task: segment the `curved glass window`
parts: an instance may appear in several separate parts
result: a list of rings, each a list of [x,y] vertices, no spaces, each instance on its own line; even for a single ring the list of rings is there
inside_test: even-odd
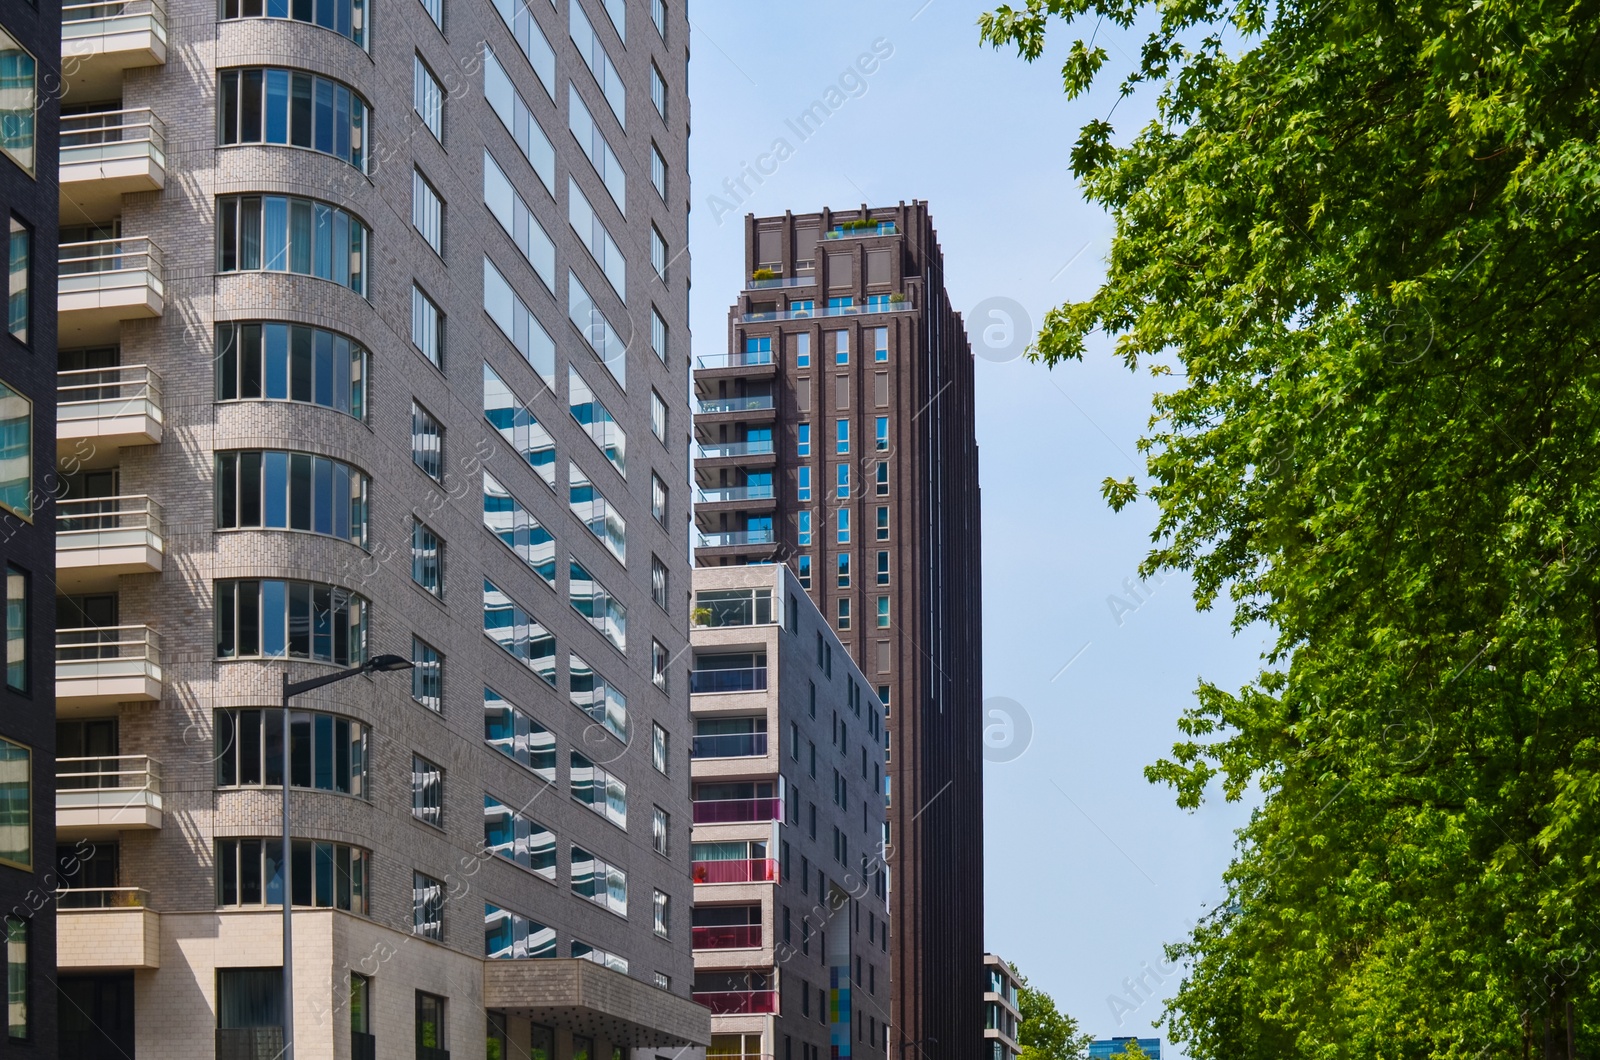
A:
[[[216,524],[219,529],[255,527],[304,530],[340,538],[363,547],[367,545],[367,502],[370,479],[362,472],[341,462],[312,454],[278,451],[241,451],[216,453]]]
[[[368,794],[366,780],[369,740],[369,728],[360,722],[320,712],[296,711],[291,713],[288,757],[291,786],[364,796]],[[265,785],[282,786],[285,758],[282,710],[249,708],[217,711],[215,717],[216,784],[220,787]]]
[[[362,848],[323,841],[291,839],[289,875],[293,905],[339,909],[367,915],[370,853]],[[283,904],[282,840],[276,837],[216,840],[216,898],[218,906],[250,906]]]
[[[287,400],[322,405],[364,420],[365,394],[369,369],[367,350],[344,335],[309,326],[283,323],[229,323],[216,325],[215,400]]]
[[[217,139],[223,145],[262,143],[304,147],[339,158],[365,173],[371,110],[365,100],[345,84],[302,71],[277,68],[229,69],[219,72]]]
[[[287,196],[253,195],[219,197],[217,205],[218,272],[273,271],[294,273],[332,280],[362,295],[367,294],[367,276],[364,268],[369,230],[358,218],[335,206],[312,200]]]
[[[364,49],[367,45],[366,28],[367,0],[220,0],[220,18],[224,20],[265,17],[292,20],[320,26],[345,36]]]
[[[220,580],[215,583],[215,632],[218,658],[296,658],[356,667],[366,661],[367,600],[359,595],[335,586],[300,581],[252,580]]]

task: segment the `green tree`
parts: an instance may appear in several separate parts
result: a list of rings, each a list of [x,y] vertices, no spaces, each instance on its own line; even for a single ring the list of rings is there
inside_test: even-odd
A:
[[[1053,998],[1042,990],[1031,986],[1014,964],[1010,966],[1018,982],[1017,1005],[1020,1016],[1017,1038],[1021,1060],[1080,1060],[1087,1055],[1087,1047],[1093,1036],[1080,1033],[1077,1020],[1059,1010]]]
[[[1202,609],[1226,597],[1238,625],[1264,621],[1276,634],[1257,679],[1235,692],[1202,681],[1171,757],[1146,770],[1192,808],[1215,783],[1232,800],[1256,785],[1264,795],[1225,875],[1227,898],[1170,954],[1192,968],[1165,1013],[1169,1030],[1197,1058],[1578,1057],[1600,1053],[1597,977],[1600,805],[1600,357],[1600,8],[1595,0],[1028,0],[981,17],[982,39],[1038,60],[1053,22],[1076,31],[1062,70],[1068,95],[1086,93],[1106,64],[1109,28],[1150,27],[1118,94],[1150,87],[1159,101],[1156,119],[1122,139],[1107,119],[1088,122],[1072,150],[1074,176],[1117,225],[1104,284],[1090,299],[1048,313],[1034,352],[1051,366],[1082,357],[1090,334],[1105,332],[1126,364],[1166,379],[1144,439],[1149,481],[1106,481],[1113,508],[1147,497],[1160,512],[1144,571],[1188,570]]]

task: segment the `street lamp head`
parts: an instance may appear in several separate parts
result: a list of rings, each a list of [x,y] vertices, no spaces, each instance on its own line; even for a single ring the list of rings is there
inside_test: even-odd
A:
[[[413,668],[414,664],[409,660],[395,654],[384,654],[371,658],[366,665],[366,669],[371,672],[390,672]]]

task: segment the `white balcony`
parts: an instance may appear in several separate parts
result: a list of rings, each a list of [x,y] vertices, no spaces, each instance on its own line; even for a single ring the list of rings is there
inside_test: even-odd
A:
[[[146,907],[147,894],[142,888],[119,887],[115,888],[74,888],[57,891],[56,924],[57,929],[56,964],[63,971],[130,969],[154,969],[160,966],[160,915]]]
[[[165,64],[167,45],[165,5],[159,0],[115,0],[105,3],[72,3],[62,6],[62,74],[67,93],[75,98],[95,99],[119,96],[124,70]]]
[[[59,252],[58,327],[62,344],[116,341],[120,321],[160,317],[164,311],[164,258],[159,247],[145,236],[60,245]]]
[[[80,223],[84,219],[104,221],[121,214],[123,194],[162,189],[166,178],[166,126],[147,107],[73,115],[61,118],[59,165],[62,219]]]
[[[58,374],[57,441],[59,455],[72,454],[80,464],[94,464],[96,455],[111,460],[119,448],[160,443],[163,433],[161,377],[144,364],[62,372]]]
[[[164,566],[164,524],[162,507],[145,495],[124,496],[60,501],[57,505],[57,585],[65,591],[83,591],[96,586],[110,587],[118,575],[160,572]]]
[[[109,831],[161,829],[163,815],[161,766],[143,754],[94,758],[63,758],[56,761],[56,825],[58,835],[99,833]]]
[[[160,637],[153,629],[141,625],[98,628],[64,629],[56,631],[56,691],[58,715],[81,713],[84,708],[102,707],[129,701],[160,701],[163,685]]]

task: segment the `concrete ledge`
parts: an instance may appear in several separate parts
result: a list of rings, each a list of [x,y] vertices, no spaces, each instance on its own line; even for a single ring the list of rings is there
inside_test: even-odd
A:
[[[634,1048],[709,1045],[711,1029],[709,1010],[692,1001],[584,959],[533,960],[487,960],[484,965],[484,1006],[568,1029],[579,1034],[603,1038],[615,1045]]]
[[[58,909],[57,914],[57,967],[64,971],[113,969],[155,969],[160,967],[160,914],[145,908],[107,908],[103,909]]]

